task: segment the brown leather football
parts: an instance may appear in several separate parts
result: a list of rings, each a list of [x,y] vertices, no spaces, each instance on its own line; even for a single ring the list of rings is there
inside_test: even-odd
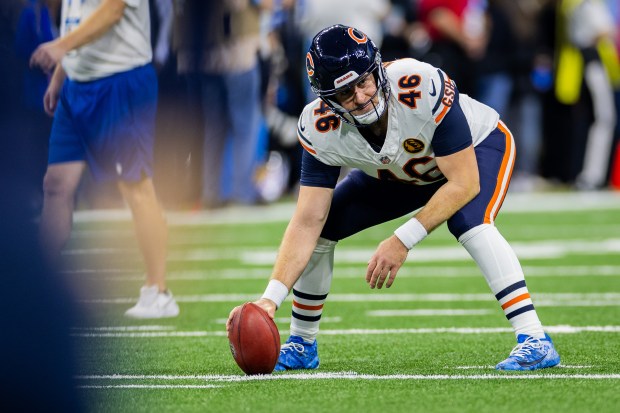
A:
[[[277,362],[280,350],[280,337],[279,332],[273,320],[263,309],[253,303],[245,303],[233,316],[228,334],[232,355],[239,367],[248,375],[263,374],[271,374]]]

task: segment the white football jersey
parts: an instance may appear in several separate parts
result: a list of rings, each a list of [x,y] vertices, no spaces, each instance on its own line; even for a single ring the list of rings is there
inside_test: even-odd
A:
[[[360,169],[371,177],[404,181],[412,184],[423,185],[438,181],[444,178],[437,166],[431,144],[436,129],[452,106],[455,94],[455,84],[444,72],[424,62],[407,58],[385,64],[391,92],[388,105],[388,127],[386,139],[379,153],[374,150],[355,127],[344,122],[333,113],[325,103],[318,98],[304,108],[298,124],[298,134],[300,142],[306,151],[325,164],[335,166],[346,166]],[[459,103],[471,132],[474,146],[483,141],[498,125],[499,116],[496,111],[464,94],[459,94]]]

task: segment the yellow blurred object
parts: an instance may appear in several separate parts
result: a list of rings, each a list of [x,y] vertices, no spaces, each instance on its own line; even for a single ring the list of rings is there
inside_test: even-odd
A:
[[[614,89],[620,88],[620,60],[613,40],[609,38],[605,38],[598,42],[597,49],[602,62],[607,71],[607,73]]]
[[[572,45],[568,38],[567,29],[567,22],[570,15],[583,0],[563,0],[558,4],[557,13],[557,48],[558,52],[556,62],[555,93],[558,101],[567,105],[575,104],[579,99],[583,81],[584,63],[583,57],[579,49]],[[609,38],[604,38],[597,43],[597,50],[611,82],[614,88],[620,88],[620,61],[613,40]]]
[[[558,58],[557,65],[555,89],[556,97],[558,101],[564,104],[569,105],[575,104],[579,100],[583,77],[583,58],[581,52],[576,48],[566,43],[561,47]]]

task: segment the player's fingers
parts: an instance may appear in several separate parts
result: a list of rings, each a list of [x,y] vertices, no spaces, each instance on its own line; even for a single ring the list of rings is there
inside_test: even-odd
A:
[[[34,53],[32,55],[29,62],[30,67],[35,67],[38,63],[39,49],[36,49]]]
[[[390,274],[391,269],[388,267],[387,267],[383,269],[379,275],[377,282],[377,288],[380,289],[381,289],[384,283],[388,277],[389,272]]]
[[[52,93],[47,93],[45,94],[44,99],[44,109],[45,111],[48,115],[53,117],[53,116],[55,112],[56,104],[56,100]]]
[[[258,300],[253,303],[257,305],[267,312],[268,315],[273,319],[275,316],[275,312],[277,308],[275,302],[274,303],[271,299],[262,298]]]
[[[234,308],[233,308],[229,314],[229,316],[226,323],[226,329],[227,333],[229,331],[231,327],[232,319],[235,313],[239,308],[239,306],[238,306]]]
[[[371,290],[372,289],[374,289],[377,285],[377,283],[380,278],[381,274],[384,268],[378,265],[377,265],[371,276],[370,282],[369,282]]]
[[[386,288],[390,288],[395,280],[398,270],[399,272],[400,266],[398,265],[396,266],[394,266],[391,268],[389,278],[387,279]]]
[[[370,283],[374,269],[375,271],[377,264],[378,263],[374,260],[370,260],[372,261],[369,261],[365,278],[367,283]]]

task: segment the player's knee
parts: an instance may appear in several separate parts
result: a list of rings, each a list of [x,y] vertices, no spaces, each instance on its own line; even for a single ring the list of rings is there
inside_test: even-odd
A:
[[[478,225],[468,229],[455,238],[463,245],[468,241],[477,235],[486,230],[490,228],[494,228],[493,224],[483,224]]]
[[[449,231],[458,241],[462,235],[474,228],[478,227],[481,223],[480,220],[469,220],[463,217],[452,217],[455,219],[450,219],[447,224]]]
[[[136,182],[119,182],[119,187],[124,198],[131,205],[142,205],[148,203],[156,202],[155,192],[151,181],[147,179]]]
[[[43,181],[43,190],[46,197],[61,198],[66,198],[68,199],[73,197],[75,189],[73,184],[61,174],[49,172],[45,174]]]

